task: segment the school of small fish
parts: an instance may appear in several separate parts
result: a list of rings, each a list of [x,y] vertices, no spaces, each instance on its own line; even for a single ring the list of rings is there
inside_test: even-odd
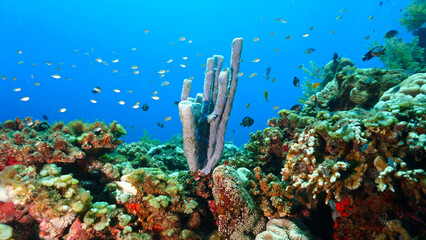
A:
[[[88,51],[81,51],[77,49],[72,50],[77,54],[83,54],[91,59],[90,65],[100,65],[109,66],[110,63],[115,66],[111,71],[115,73],[121,72],[121,76],[127,76],[122,72],[124,68],[117,69],[126,61],[122,61],[118,58],[110,58],[103,56],[97,56],[97,52],[93,48]],[[48,66],[54,67],[56,72],[49,75],[54,79],[66,79],[71,82],[71,78],[61,70],[68,66],[62,62],[50,61],[43,62]],[[316,26],[305,27],[299,34],[287,35],[280,38],[284,40],[291,40],[295,38],[310,38],[315,35]],[[171,66],[178,66],[185,69],[190,63],[188,56],[175,56],[164,62]],[[130,65],[131,72],[130,76],[138,79],[138,75],[145,75],[151,73],[146,73],[144,67],[141,68],[137,65]],[[335,19],[339,22],[345,21],[346,9],[340,9]],[[266,41],[266,37],[260,36],[256,36],[252,38],[252,43],[258,45]],[[169,69],[162,69],[157,71],[159,78],[165,78],[170,71]],[[187,36],[179,36],[176,41],[190,44],[193,40],[188,40]],[[399,33],[395,30],[390,30],[385,34],[385,38],[392,38]],[[11,90],[14,92],[24,93],[26,90],[25,86],[19,85],[22,87],[16,87]],[[90,90],[94,95],[101,94],[102,88],[97,86]],[[306,54],[316,54],[316,48],[306,48],[303,53]],[[257,56],[250,62],[257,63],[267,62],[260,59],[266,56]],[[281,17],[273,19],[273,21],[286,24],[288,20]],[[267,70],[264,76],[266,80],[270,80],[270,75],[271,67],[265,67]],[[158,91],[154,91],[149,97],[154,100],[159,100]],[[169,86],[172,81],[165,80],[158,84],[162,87]],[[267,88],[264,92],[263,96],[268,104],[270,95]],[[171,121],[172,117],[168,116],[162,121],[158,122],[158,126],[163,127],[163,122]],[[299,89],[300,82],[299,78],[294,77],[293,85]],[[126,92],[116,88],[111,89],[116,93],[119,93],[122,98]],[[321,82],[311,84],[312,89],[320,88]],[[32,82],[32,84],[39,87],[40,83],[37,79],[43,80],[43,77],[36,77],[37,82]],[[16,54],[23,56],[28,51],[16,50]],[[29,96],[22,97],[22,94],[19,100],[25,102],[30,100]],[[268,35],[272,37],[281,37],[275,32],[269,32]],[[21,60],[16,63],[24,66],[29,64],[28,62]],[[136,102],[131,108],[137,109],[140,108],[140,102]],[[62,107],[57,111],[64,114],[68,108]],[[254,72],[249,75],[249,78],[256,78],[258,74]],[[363,18],[369,21],[375,19],[373,15]],[[369,40],[372,35],[364,35],[363,40]],[[126,104],[125,100],[119,100],[117,104],[122,105]],[[96,104],[98,100],[89,98],[90,102]],[[274,110],[278,110],[280,106],[276,105],[271,108]],[[5,80],[8,79],[5,75],[0,75],[1,79]],[[11,81],[17,80],[17,77],[8,77]],[[143,107],[145,112],[148,108],[146,102]],[[129,50],[135,52],[139,49],[135,47]],[[279,52],[279,48],[273,48],[273,52]],[[69,64],[73,68],[77,68],[77,64]],[[246,110],[250,107],[251,103],[246,103]],[[237,77],[242,77],[244,72],[240,72]],[[149,29],[144,29],[143,33],[149,33]],[[37,63],[31,63],[30,66],[37,66]],[[272,78],[271,82],[274,83],[277,78]],[[376,52],[372,51],[372,57],[375,56]],[[331,33],[335,34],[337,30],[332,30]],[[200,57],[202,53],[197,53],[196,56]],[[134,90],[127,90],[128,93],[132,93]],[[31,79],[34,79],[34,75],[31,73]],[[366,56],[367,61],[371,56]],[[303,68],[302,64],[297,68]],[[205,72],[206,75],[213,72]],[[154,82],[150,78],[149,83]],[[176,45],[172,41],[171,45]],[[206,64],[200,66],[204,68]],[[194,79],[192,75],[189,79]],[[265,20],[262,16],[261,21]]]

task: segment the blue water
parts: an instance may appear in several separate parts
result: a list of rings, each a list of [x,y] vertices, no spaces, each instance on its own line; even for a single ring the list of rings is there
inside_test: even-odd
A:
[[[352,59],[358,68],[380,67],[384,65],[377,59],[362,63],[361,58],[373,41],[383,42],[383,34],[392,29],[400,31],[398,36],[409,42],[412,38],[398,22],[404,8],[411,2],[407,0],[384,0],[382,6],[375,0],[342,1],[338,0],[323,1],[313,0],[276,0],[260,1],[242,0],[144,1],[15,1],[0,1],[0,74],[5,76],[6,80],[0,79],[0,121],[29,116],[39,119],[46,115],[51,123],[57,120],[69,121],[80,118],[89,121],[101,120],[108,122],[115,120],[127,127],[128,136],[123,139],[128,142],[137,141],[145,128],[153,137],[165,140],[182,131],[177,107],[172,103],[179,100],[183,79],[194,76],[192,95],[202,90],[204,68],[200,66],[213,54],[221,54],[226,58],[225,66],[229,66],[230,48],[233,37],[244,37],[241,70],[244,74],[239,81],[226,139],[240,145],[248,141],[250,132],[265,129],[267,119],[278,115],[272,107],[288,108],[297,103],[298,96],[303,93],[292,85],[293,76],[303,79],[306,75],[298,66],[302,64],[309,67],[309,61],[313,60],[320,66],[326,65],[336,51],[340,56]],[[244,128],[238,125],[246,115],[256,120],[250,128]],[[147,103],[150,107],[147,112],[131,108],[136,102]],[[271,67],[270,81],[263,77],[267,67]],[[170,121],[164,122],[164,129],[156,125],[168,116],[172,117]],[[96,95],[90,91],[96,86],[101,86],[102,92]],[[162,79],[157,71],[164,69],[169,71]],[[264,90],[269,92],[269,104],[264,100]],[[307,48],[313,48],[317,50],[309,55],[304,53]],[[153,91],[158,91],[159,100],[152,100]],[[131,65],[138,65],[139,74],[135,75]],[[60,79],[52,78],[51,74],[60,74]],[[19,99],[29,96],[30,101],[24,102]],[[288,22],[273,21],[281,17]],[[164,81],[171,82],[166,86],[159,86]],[[97,62],[99,57],[109,65]],[[251,73],[257,73],[257,77],[249,78]],[[12,91],[16,87],[23,89],[18,92]],[[62,108],[67,108],[66,112],[57,112]],[[124,106],[117,103],[121,100],[125,101]],[[90,102],[91,98],[97,100],[96,104]],[[258,57],[260,62],[251,62]],[[370,40],[363,39],[370,34]],[[301,37],[308,32],[309,37]],[[112,89],[120,89],[120,94]],[[178,40],[185,36],[185,41]],[[37,87],[34,82],[41,83]]]

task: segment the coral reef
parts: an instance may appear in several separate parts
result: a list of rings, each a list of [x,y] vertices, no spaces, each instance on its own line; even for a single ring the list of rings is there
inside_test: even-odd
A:
[[[268,240],[272,239],[279,240],[307,240],[311,239],[309,231],[303,224],[299,222],[298,225],[294,222],[288,219],[272,219],[268,221],[266,227],[266,231],[261,233],[256,236],[256,240]]]
[[[189,196],[189,192],[185,191],[185,186],[179,180],[183,176],[176,175],[170,176],[166,174],[159,169],[153,168],[138,168],[121,177],[120,181],[108,184],[107,188],[114,196],[119,204],[124,204],[130,214],[136,216],[139,220],[144,231],[162,239],[179,239],[186,235],[193,236],[186,239],[200,239],[193,230],[196,230],[200,224],[200,216],[197,210],[197,201]]]
[[[220,235],[227,239],[236,240],[252,239],[254,234],[255,235],[259,234],[266,222],[259,212],[249,194],[245,186],[247,179],[245,175],[250,172],[246,169],[239,169],[238,171],[226,165],[220,165],[213,171],[213,180],[214,184],[213,191],[213,195],[215,200],[214,213]]]
[[[305,102],[305,108],[301,111],[305,115],[316,116],[319,110],[324,109],[333,112],[339,110],[348,110],[357,106],[368,109],[374,106],[382,94],[391,87],[396,85],[409,75],[402,70],[385,70],[376,68],[368,69],[358,69],[354,67],[345,67],[341,72],[337,73],[335,78],[326,85],[324,89],[315,94],[318,104],[315,106],[315,97],[311,97],[308,101]]]
[[[225,142],[219,151],[221,159],[209,158],[211,168],[220,163],[211,174],[193,165],[188,172],[182,142],[178,137],[164,143],[153,140],[147,135],[139,142],[120,145],[119,137],[127,133],[120,124],[113,122],[108,127],[102,122],[88,123],[78,120],[66,124],[59,122],[52,125],[31,118],[10,120],[0,125],[0,239],[145,239],[149,240],[250,239],[425,239],[426,191],[425,155],[426,151],[426,73],[415,73],[399,69],[358,69],[349,60],[341,58],[328,63],[322,74],[315,71],[310,73],[325,80],[305,102],[301,112],[284,109],[267,122],[268,127],[251,134],[243,150]],[[195,154],[189,164],[195,164],[199,156]]]
[[[84,158],[89,155],[103,154],[108,152],[112,152],[122,142],[117,138],[126,133],[119,123],[113,122],[108,129],[103,123],[97,122],[93,124],[84,124],[80,121],[70,122],[67,126],[63,123],[56,123],[51,126],[46,122],[33,120],[29,117],[24,120],[17,118],[14,120],[9,120],[0,125],[0,136],[1,140],[0,149],[0,170],[6,166],[17,164],[29,165],[49,163],[68,163]]]

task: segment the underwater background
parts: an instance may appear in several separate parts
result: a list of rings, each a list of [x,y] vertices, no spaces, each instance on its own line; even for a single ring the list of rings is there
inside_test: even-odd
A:
[[[384,66],[377,57],[365,63],[361,59],[373,42],[382,42],[384,34],[390,30],[398,30],[398,36],[405,41],[412,41],[412,34],[407,32],[398,21],[409,1],[384,0],[336,1],[280,0],[274,1],[162,1],[0,1],[0,74],[5,77],[0,82],[0,121],[29,116],[39,119],[44,115],[48,117],[48,122],[82,119],[86,121],[99,120],[109,122],[116,120],[126,128],[125,142],[137,141],[148,129],[148,134],[163,141],[175,134],[181,134],[182,128],[175,102],[179,101],[184,78],[194,77],[191,97],[202,91],[206,58],[218,53],[225,56],[225,66],[229,65],[231,40],[237,36],[245,39],[241,67],[244,74],[240,79],[225,139],[239,146],[249,141],[249,133],[265,128],[268,117],[276,116],[277,111],[297,104],[298,96],[302,96],[303,89],[294,87],[292,82],[295,75],[302,80],[308,76],[299,66],[310,67],[310,60],[323,67],[337,52],[339,56],[351,59],[359,68]],[[247,128],[239,125],[246,115],[254,119],[254,124]],[[132,109],[136,102],[147,103],[150,110]],[[99,94],[94,94],[90,91],[98,85],[103,91]],[[169,116],[171,120],[164,123],[161,129],[157,124]],[[271,68],[269,81],[264,77],[267,67]],[[304,52],[309,48],[316,49],[310,55]],[[151,99],[155,90],[159,100]],[[269,94],[267,103],[264,96],[265,89]],[[138,74],[134,74],[133,66],[137,66]],[[159,70],[167,70],[162,78]],[[20,101],[24,97],[29,97],[28,102]],[[248,77],[253,73],[257,73],[256,77]],[[57,73],[60,79],[52,78]],[[67,112],[58,112],[65,107]],[[170,84],[161,86],[166,80]],[[22,88],[18,93],[14,88]]]

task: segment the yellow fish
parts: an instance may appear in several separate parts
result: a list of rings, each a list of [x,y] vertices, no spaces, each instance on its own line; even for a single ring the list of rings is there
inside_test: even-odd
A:
[[[337,17],[336,16],[336,20],[342,19],[343,16],[341,15]]]
[[[115,63],[119,62],[119,59],[116,59],[111,62]]]
[[[51,65],[53,63],[49,62],[45,62],[47,65]]]
[[[184,68],[187,66],[183,64],[179,65]]]
[[[152,96],[151,98],[155,100],[159,100],[159,97],[157,96]]]
[[[62,113],[67,111],[67,109],[66,108],[62,108],[57,111]]]
[[[371,16],[367,19],[370,20],[371,20],[375,17],[373,16]]]
[[[275,110],[279,109],[279,106],[275,106],[271,109]]]
[[[306,34],[302,35],[302,37],[308,37],[309,35],[310,34]]]
[[[137,48],[133,48],[130,50],[135,51],[137,50]]]
[[[97,103],[97,101],[93,99],[89,100],[93,103]]]
[[[180,41],[185,41],[186,38],[185,37],[181,37],[177,40]]]
[[[23,101],[27,101],[31,98],[27,97],[24,97],[19,100]]]
[[[54,78],[57,79],[61,78],[61,76],[57,74],[54,74],[50,76]]]
[[[316,88],[321,84],[319,83],[314,83],[312,86],[312,88]]]
[[[21,88],[14,88],[13,91],[17,92],[21,91]]]
[[[253,62],[259,62],[260,60],[261,59],[257,58],[253,60],[251,61]]]
[[[169,63],[170,63],[174,60],[172,59],[171,59],[166,62]]]
[[[138,67],[136,65],[133,65],[129,68],[136,70],[134,69],[138,69]]]
[[[121,90],[117,89],[112,90],[117,93],[120,93],[120,91]]]
[[[253,77],[257,76],[257,73],[253,73],[248,77]]]
[[[102,59],[101,58],[97,58],[96,61],[100,63],[102,62]]]
[[[136,75],[139,74],[139,70],[138,72],[137,70],[132,73]]]
[[[268,92],[269,91],[265,90],[264,95],[266,102],[268,102]]]
[[[118,102],[120,105],[124,105],[125,103],[126,102],[122,100]]]
[[[255,42],[259,41],[259,38],[257,37],[252,40]]]
[[[167,71],[163,70],[158,71],[159,74],[163,74]]]
[[[23,61],[19,61],[18,64],[23,64],[24,62]]]
[[[161,86],[165,86],[169,85],[169,82],[167,81],[165,81],[161,83]]]
[[[148,30],[144,30],[144,33],[148,33],[150,31]]]
[[[251,103],[247,103],[246,108],[247,109],[250,107]]]
[[[17,50],[17,54],[21,54],[23,52],[21,50]]]
[[[169,116],[165,118],[164,121],[168,121],[172,119],[171,118],[173,117]]]
[[[188,59],[188,57],[184,57],[181,59],[186,60]]]

